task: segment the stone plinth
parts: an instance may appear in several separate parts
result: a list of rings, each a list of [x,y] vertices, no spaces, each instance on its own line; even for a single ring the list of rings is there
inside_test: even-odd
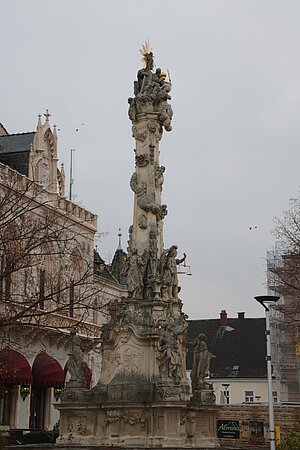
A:
[[[61,409],[60,437],[57,441],[58,446],[66,445],[73,446],[81,445],[98,447],[109,444],[118,445],[127,448],[212,448],[219,447],[216,435],[216,406],[194,406],[186,403],[170,401],[166,402],[156,402],[149,405],[116,403],[101,405],[91,405],[87,403],[80,403],[74,408],[74,404],[64,404]]]

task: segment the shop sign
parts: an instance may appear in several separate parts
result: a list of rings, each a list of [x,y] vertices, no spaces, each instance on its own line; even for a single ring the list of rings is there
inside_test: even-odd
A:
[[[231,420],[233,421],[227,420],[217,420],[217,422],[218,438],[237,439],[239,439],[240,435],[239,430],[240,432],[239,425],[239,421]]]

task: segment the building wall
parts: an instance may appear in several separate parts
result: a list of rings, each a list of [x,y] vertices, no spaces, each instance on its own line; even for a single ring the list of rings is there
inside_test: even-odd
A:
[[[80,297],[79,289],[87,289],[78,302],[78,310],[71,314],[68,308],[70,300],[69,291],[65,291],[60,300],[48,299],[49,305],[57,300],[68,306],[63,312],[50,311],[45,307],[46,313],[40,321],[33,319],[25,322],[20,319],[17,326],[2,327],[0,337],[0,349],[8,347],[24,355],[31,368],[37,355],[42,352],[56,359],[64,370],[71,350],[70,331],[74,329],[91,350],[87,356],[87,363],[92,372],[92,386],[98,382],[100,373],[101,357],[99,342],[101,325],[107,321],[107,303],[126,295],[126,287],[120,285],[112,279],[106,279],[93,275],[94,263],[94,236],[97,229],[97,216],[65,198],[63,169],[60,173],[57,169],[57,138],[55,128],[52,134],[49,124],[48,118],[43,126],[39,117],[37,130],[31,150],[29,178],[0,163],[0,193],[9,193],[10,189],[20,188],[23,197],[25,214],[30,215],[31,223],[44,223],[50,210],[50,216],[55,218],[50,227],[60,230],[60,238],[72,247],[66,253],[53,256],[52,261],[47,252],[46,256],[41,253],[39,262],[31,269],[36,271],[27,283],[23,267],[13,274],[12,281],[14,289],[10,301],[15,308],[23,308],[22,303],[25,297],[24,289],[28,288],[38,297],[40,287],[38,275],[42,266],[44,272],[54,273],[58,264],[60,282],[67,286],[81,269],[92,268],[88,281],[83,278],[82,286],[75,286],[74,297]],[[29,428],[30,402],[31,394],[23,400],[20,394],[20,385],[15,385],[14,389],[10,422],[12,428]],[[48,386],[46,393],[45,422],[43,427],[50,430],[59,418],[59,412],[52,406],[57,402],[54,397],[54,386]],[[0,301],[0,313],[4,315],[8,305],[8,301]],[[16,292],[21,300],[20,305],[14,300]],[[47,158],[41,166],[41,153]],[[56,176],[58,172],[60,176],[57,184]],[[12,186],[9,180],[15,180]],[[67,372],[66,382],[69,376]]]
[[[236,422],[239,422],[240,432],[240,439],[220,439],[221,446],[229,446],[231,447],[245,445],[249,444],[251,438],[250,423],[253,422],[262,422],[264,430],[264,439],[267,443],[269,434],[269,419],[268,406],[255,404],[253,405],[227,405],[220,406],[217,415],[217,420],[224,420]],[[282,440],[288,434],[289,430],[296,431],[300,431],[300,406],[274,406],[275,426],[279,426]]]
[[[253,403],[264,402],[268,402],[268,390],[267,379],[225,379],[221,380],[210,380],[213,384],[216,396],[216,400],[218,404],[224,404],[224,397],[222,394],[225,388],[221,384],[229,384],[228,388],[226,389],[229,393],[230,404],[242,403],[246,401],[245,394],[247,392],[253,392],[254,399]],[[277,383],[273,383],[273,391],[274,393],[279,391],[279,387]]]
[[[224,384],[229,385],[226,389],[229,394],[229,404],[241,404],[245,402],[245,391],[253,391],[254,395],[254,403],[266,403],[268,400],[268,388],[267,379],[255,379],[251,378],[247,379],[227,378],[215,380],[216,379],[208,379],[206,380],[213,384],[217,404],[227,404],[223,393],[225,389]],[[277,398],[278,404],[280,401],[279,393],[280,389],[279,383],[274,381],[273,386],[273,392],[278,394]],[[187,377],[190,382],[190,371],[187,371]]]

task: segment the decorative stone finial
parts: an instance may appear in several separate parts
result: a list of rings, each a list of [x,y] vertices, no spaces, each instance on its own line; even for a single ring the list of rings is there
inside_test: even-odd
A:
[[[53,134],[55,139],[57,139],[57,131],[56,128],[57,130],[57,126],[55,123],[53,126]]]
[[[38,114],[38,120],[37,129],[42,127],[41,116],[41,114]]]
[[[49,122],[49,118],[51,115],[48,110],[49,109],[46,109],[46,113],[44,113],[44,115],[46,118],[46,122]]]
[[[119,233],[118,234],[119,240],[119,244],[118,249],[122,249],[121,240],[122,235],[121,230],[121,228],[119,228]]]

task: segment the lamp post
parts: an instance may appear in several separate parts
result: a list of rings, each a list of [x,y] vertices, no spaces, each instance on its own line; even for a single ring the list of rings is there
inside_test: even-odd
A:
[[[268,386],[268,395],[269,417],[269,422],[270,444],[270,449],[275,450],[275,440],[274,417],[274,411],[272,389],[272,376],[271,353],[270,330],[269,305],[278,301],[280,297],[276,296],[265,295],[263,296],[257,296],[253,298],[257,301],[264,307],[266,316],[266,331],[267,353],[267,364]]]

